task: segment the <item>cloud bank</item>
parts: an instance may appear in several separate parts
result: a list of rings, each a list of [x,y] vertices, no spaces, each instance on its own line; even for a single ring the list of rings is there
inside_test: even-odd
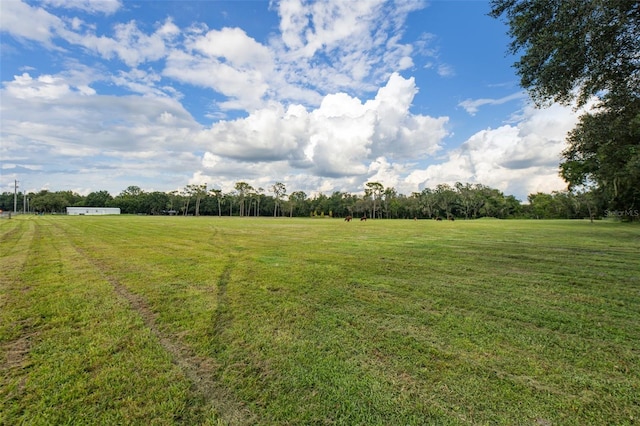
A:
[[[14,1],[3,3],[0,26],[3,36],[11,36],[13,48],[40,49],[59,59],[58,68],[46,71],[26,66],[1,84],[2,185],[19,178],[29,191],[50,188],[84,193],[105,189],[115,194],[132,184],[148,190],[173,190],[190,183],[205,183],[229,192],[238,179],[259,187],[281,180],[292,190],[303,190],[308,193],[340,191],[361,192],[366,181],[378,181],[406,194],[445,182],[482,183],[525,198],[528,192],[556,190],[564,186],[556,174],[566,132],[575,125],[576,113],[559,105],[544,111],[527,106],[508,124],[479,131],[454,147],[451,119],[445,115],[416,113],[413,104],[420,90],[412,74],[417,56],[429,51],[432,38],[422,33],[412,42],[404,37],[408,15],[427,6],[422,1],[322,1],[284,0],[272,3],[269,12],[276,15],[278,24],[267,38],[260,41],[236,25],[211,28],[201,21],[182,26],[170,15],[150,24],[119,17],[125,7],[119,1],[51,0],[36,4]],[[507,97],[467,99],[458,104],[473,116],[482,108],[523,100],[521,92]],[[114,19],[109,26],[101,25],[98,16]]]

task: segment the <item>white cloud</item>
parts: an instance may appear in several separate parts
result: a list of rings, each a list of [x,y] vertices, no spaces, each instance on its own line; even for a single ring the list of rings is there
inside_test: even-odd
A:
[[[183,49],[174,49],[168,54],[163,75],[178,81],[212,89],[228,97],[229,101],[218,103],[221,109],[242,109],[246,110],[257,109],[264,105],[264,97],[273,78],[273,59],[270,50],[254,40],[239,28],[224,28],[220,30],[212,30],[203,34],[200,32],[190,35]]]
[[[48,75],[41,76],[34,80],[27,72],[19,76],[14,76],[14,81],[3,84],[7,93],[11,96],[19,99],[40,98],[50,100],[59,98],[69,93],[70,89],[69,85],[61,78]]]
[[[415,67],[416,55],[427,57],[433,70],[441,76],[452,76],[455,69],[439,60],[435,36],[425,32],[414,44],[406,41],[404,31],[408,13],[426,6],[424,2],[328,0],[317,2],[289,0],[273,3],[281,32],[261,43],[236,26],[210,30],[205,23],[194,22],[189,28],[179,28],[170,18],[154,23],[132,20],[112,23],[105,33],[98,30],[98,24],[75,17],[58,18],[51,13],[57,7],[97,14],[112,15],[123,5],[118,1],[44,0],[39,7],[16,1],[2,2],[1,31],[23,41],[40,43],[60,58],[56,68],[36,73],[34,68],[20,68],[13,80],[2,82],[2,157],[5,170],[39,172],[42,180],[59,173],[70,184],[82,178],[84,187],[105,188],[107,173],[112,190],[147,181],[156,187],[183,186],[188,175],[191,183],[210,183],[231,190],[238,179],[265,188],[276,180],[286,182],[289,189],[311,192],[358,191],[366,181],[375,180],[408,194],[422,187],[457,181],[483,183],[517,195],[563,187],[556,171],[566,132],[574,126],[576,114],[568,109],[525,110],[506,125],[476,133],[460,147],[442,155],[444,159],[440,164],[424,165],[440,149],[449,132],[448,117],[433,117],[410,112],[418,90],[414,78],[403,78],[398,72]],[[184,107],[208,103],[217,114],[234,108],[245,112],[243,118],[215,122],[204,129]],[[522,92],[500,98],[467,99],[458,104],[473,116],[484,106],[503,104],[523,97]],[[68,58],[81,51],[79,58],[94,67],[82,66]],[[189,94],[189,85],[207,89],[196,95]],[[105,96],[105,85],[120,94]],[[411,172],[419,163],[423,169]]]
[[[271,103],[267,108],[259,109],[247,117],[231,121],[221,121],[199,134],[196,141],[207,149],[212,155],[244,161],[287,161],[292,168],[307,169],[317,175],[334,177],[364,175],[368,172],[370,163],[380,157],[415,160],[433,154],[439,147],[440,142],[447,134],[445,117],[436,118],[412,114],[409,109],[417,90],[413,79],[405,79],[394,73],[385,86],[380,88],[375,98],[364,103],[357,98],[341,93],[326,95],[318,108],[309,112],[301,105],[293,105],[285,109],[281,104]]]
[[[43,0],[43,4],[50,6],[59,8],[76,9],[91,13],[102,13],[108,15],[115,13],[122,6],[119,0],[47,0]]]
[[[100,36],[95,35],[93,26],[85,24],[81,19],[73,18],[65,21],[42,8],[34,7],[20,1],[8,1],[2,3],[2,14],[0,14],[0,28],[3,32],[7,32],[16,38],[37,41],[50,48],[57,48],[53,46],[52,41],[55,37],[60,37],[70,43],[87,48],[100,54],[106,59],[117,57],[130,66],[136,66],[143,62],[157,60],[166,55],[166,44],[180,33],[178,27],[169,19],[157,26],[157,30],[149,36],[139,29],[135,21],[114,24],[114,37]],[[75,8],[90,12],[110,14],[116,11],[121,4],[116,1],[98,1],[76,0],[70,1],[50,0],[46,3],[51,6]],[[87,28],[86,32],[79,32],[83,28]]]
[[[61,19],[38,7],[33,7],[21,1],[2,1],[2,13],[0,13],[0,31],[7,32],[13,36],[22,39],[38,41],[52,48],[51,40],[55,35],[56,31],[64,27],[64,23]]]
[[[119,23],[114,26],[114,34],[113,38],[103,35],[99,36],[92,32],[79,33],[67,30],[62,30],[58,33],[69,42],[97,52],[105,59],[110,59],[117,57],[130,67],[134,67],[144,62],[159,60],[167,54],[167,44],[180,33],[179,28],[168,18],[152,34],[148,35],[139,29],[135,20],[127,23]]]
[[[74,179],[92,181],[95,188],[103,188],[136,176],[154,176],[162,182],[162,171],[184,172],[185,167],[197,167],[198,159],[192,152],[191,136],[201,128],[179,102],[168,97],[108,96],[97,95],[82,78],[75,82],[73,77],[88,77],[80,71],[34,77],[26,73],[5,84],[1,94],[3,101],[0,108],[2,119],[2,157],[29,170],[47,170],[39,176],[39,180],[60,174],[70,181]],[[114,183],[104,181],[107,173]],[[93,177],[87,170],[95,170]]]
[[[462,107],[472,116],[476,114],[481,106],[488,105],[500,105],[509,102],[513,100],[519,100],[524,99],[528,96],[523,92],[519,92],[497,99],[486,98],[476,99],[467,99],[457,104]]]
[[[381,0],[358,2],[343,0],[309,3],[293,0],[286,0],[278,3],[277,8],[280,18],[281,39],[272,43],[278,57],[287,58],[280,66],[288,81],[312,86],[322,93],[344,91],[348,88],[362,91],[371,90],[374,84],[382,82],[392,72],[413,67],[412,53],[414,48],[409,44],[401,43],[402,24],[410,12],[424,7],[424,3],[403,1],[385,2]],[[316,60],[321,56],[323,61]]]
[[[200,144],[204,145],[215,154],[244,161],[271,161],[281,159],[285,159],[297,151],[302,141],[300,129],[306,127],[306,110],[298,108],[289,108],[286,112],[280,104],[273,104],[266,108],[258,110],[246,118],[230,121],[221,121],[217,123],[210,129],[202,132],[196,139]]]
[[[237,67],[244,67],[257,68],[265,66],[269,69],[272,65],[272,60],[271,53],[267,48],[250,37],[241,28],[229,28],[227,27],[220,30],[212,30],[203,36],[194,38],[188,44],[192,49],[213,58],[221,58]]]
[[[450,77],[455,75],[455,71],[454,69],[451,65],[447,64],[439,64],[437,68],[437,72],[439,76],[444,77]]]
[[[530,106],[526,108],[518,123],[480,131],[467,140],[461,147],[450,152],[447,159],[442,163],[433,165],[421,170],[416,170],[408,175],[407,182],[416,188],[433,187],[441,182],[451,184],[458,182],[480,183],[499,189],[508,194],[514,194],[524,200],[529,193],[540,191],[545,192],[564,189],[566,185],[558,175],[558,168],[567,132],[575,126],[579,115],[572,108],[555,105],[547,109],[539,110]]]

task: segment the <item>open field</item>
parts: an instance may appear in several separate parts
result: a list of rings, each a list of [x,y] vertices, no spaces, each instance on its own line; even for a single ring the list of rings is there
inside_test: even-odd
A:
[[[638,424],[640,419],[640,225],[575,221],[372,221],[347,223],[338,219],[305,219],[113,216],[106,217],[26,216],[0,222],[0,424],[149,424],[364,425],[529,424],[533,425]]]

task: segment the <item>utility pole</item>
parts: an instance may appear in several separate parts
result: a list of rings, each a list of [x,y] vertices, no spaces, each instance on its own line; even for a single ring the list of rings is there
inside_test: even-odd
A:
[[[14,180],[14,214],[17,213],[17,195],[18,181],[16,180]]]

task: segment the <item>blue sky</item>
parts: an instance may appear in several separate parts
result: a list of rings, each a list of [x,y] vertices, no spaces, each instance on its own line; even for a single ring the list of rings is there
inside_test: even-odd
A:
[[[83,194],[104,189],[115,195],[133,184],[147,191],[172,191],[195,183],[230,192],[238,180],[266,190],[275,182],[284,182],[289,193],[300,189],[309,195],[339,191],[362,193],[365,182],[376,181],[407,195],[441,183],[467,182],[488,185],[525,200],[528,193],[561,190],[566,186],[558,176],[558,165],[566,134],[575,125],[578,112],[558,105],[536,110],[518,83],[512,64],[517,59],[507,55],[508,40],[505,23],[487,16],[489,5],[486,1],[339,0],[312,1],[180,1],[54,0],[36,1],[3,0],[0,4],[1,64],[1,190],[12,191],[16,179],[22,191],[71,190]]]

